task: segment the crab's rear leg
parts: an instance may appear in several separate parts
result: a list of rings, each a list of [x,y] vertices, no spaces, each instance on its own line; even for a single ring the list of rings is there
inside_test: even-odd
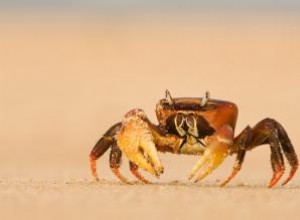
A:
[[[287,184],[293,177],[295,174],[297,170],[298,166],[298,159],[294,148],[285,130],[281,124],[277,123],[276,124],[276,128],[278,132],[278,137],[279,137],[282,149],[291,167],[292,167],[290,173],[288,177],[282,184],[283,185]]]
[[[283,156],[281,151],[283,151],[285,156],[292,168],[288,177],[283,183],[282,185],[284,185],[290,181],[294,175],[298,167],[298,161],[296,153],[286,132],[284,128],[276,121],[272,119],[267,118],[258,123],[252,130],[248,127],[236,138],[232,149],[238,156],[232,173],[225,182],[222,183],[222,187],[229,182],[237,173],[241,168],[244,158],[245,157],[239,158],[239,155],[243,154],[247,151],[261,145],[268,144],[270,145],[271,153],[271,163],[273,171],[273,176],[269,184],[269,187],[273,187],[279,180],[282,176],[285,170]]]
[[[99,180],[97,172],[96,164],[96,160],[100,158],[114,143],[115,141],[115,137],[116,133],[120,130],[122,124],[120,123],[118,123],[114,125],[108,130],[107,131],[96,144],[91,151],[89,156],[90,160],[90,166],[91,172],[93,176],[96,180]]]

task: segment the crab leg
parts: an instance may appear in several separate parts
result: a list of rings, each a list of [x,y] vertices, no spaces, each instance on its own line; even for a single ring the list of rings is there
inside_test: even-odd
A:
[[[298,167],[298,159],[296,153],[292,144],[285,130],[281,124],[277,123],[276,124],[276,128],[278,132],[278,135],[282,149],[289,163],[292,168],[291,169],[288,178],[281,184],[283,185],[287,184],[293,177]]]
[[[232,149],[234,152],[238,153],[237,160],[236,164],[231,175],[221,186],[223,186],[229,182],[237,173],[240,169],[245,155],[239,155],[244,151],[248,151],[252,149],[261,145],[268,144],[270,145],[271,153],[271,164],[273,172],[273,175],[269,183],[268,187],[273,187],[280,179],[283,175],[285,170],[284,162],[282,150],[287,160],[291,166],[291,170],[288,178],[284,181],[282,185],[284,185],[290,181],[294,175],[298,167],[298,161],[297,156],[292,144],[284,128],[276,121],[272,119],[266,118],[258,123],[252,130],[249,126],[235,139]]]
[[[142,182],[146,184],[152,183],[151,182],[144,178],[138,171],[138,166],[132,162],[130,160],[129,164],[130,166],[130,170],[135,177]]]
[[[285,170],[281,150],[283,151],[288,161],[292,168],[288,177],[283,183],[282,185],[284,185],[291,180],[295,173],[298,167],[298,161],[297,156],[289,138],[284,128],[276,121],[272,119],[267,118],[258,123],[253,129],[253,139],[250,146],[246,149],[251,149],[257,146],[268,143],[271,149],[271,161],[273,172],[273,176],[269,184],[269,187],[273,187],[279,180],[282,176]]]
[[[113,125],[101,138],[96,144],[93,148],[89,155],[90,161],[90,166],[91,172],[94,178],[98,181],[99,179],[97,172],[96,164],[96,160],[102,156],[113,144],[115,140],[114,137],[115,135],[119,130],[121,126],[121,123],[116,123],[118,124]]]
[[[284,166],[284,162],[283,158],[278,141],[274,141],[273,139],[272,144],[270,144],[271,154],[271,164],[273,171],[273,176],[269,184],[269,186],[270,188],[274,186],[277,183],[284,173],[285,168]]]
[[[125,178],[119,171],[120,166],[121,162],[122,153],[118,146],[117,146],[116,142],[114,142],[110,153],[110,167],[112,171],[116,176],[119,179],[124,183],[130,184],[129,183],[131,182]]]
[[[252,131],[250,127],[248,126],[235,138],[233,146],[232,145],[230,154],[237,152],[237,155],[234,166],[233,165],[233,170],[230,176],[223,182],[222,182],[220,186],[224,186],[234,178],[241,169],[242,165],[243,164],[246,152],[246,148],[249,144],[251,140],[252,136]]]
[[[234,178],[240,170],[242,166],[245,156],[246,151],[244,150],[242,150],[238,152],[235,163],[233,167],[233,170],[231,174],[220,186],[224,186]]]

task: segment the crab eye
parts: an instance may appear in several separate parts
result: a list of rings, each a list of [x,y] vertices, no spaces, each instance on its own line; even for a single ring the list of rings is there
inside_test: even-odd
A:
[[[185,136],[186,134],[186,132],[184,128],[185,126],[185,119],[184,115],[179,113],[179,114],[176,115],[174,119],[175,127],[175,128],[177,132],[180,136]]]
[[[182,114],[178,114],[176,115],[174,121],[175,119],[175,126],[178,127],[182,127],[185,120],[184,115]]]
[[[196,126],[196,120],[194,116],[192,115],[188,115],[186,118],[186,123],[189,128],[195,128]]]

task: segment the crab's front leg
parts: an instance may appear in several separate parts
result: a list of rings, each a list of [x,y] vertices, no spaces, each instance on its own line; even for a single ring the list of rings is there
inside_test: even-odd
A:
[[[229,152],[230,146],[232,145],[233,141],[233,130],[229,125],[225,125],[216,130],[216,132],[211,136],[207,137],[205,141],[206,143],[206,149],[204,153],[198,162],[194,166],[192,171],[189,176],[190,181],[195,176],[200,169],[204,169],[202,171],[196,179],[195,182],[197,182],[204,178],[219,166],[224,160],[227,156]]]
[[[120,131],[117,136],[117,143],[119,147],[129,160],[137,166],[158,177],[159,175],[163,173],[163,167],[158,157],[157,151],[151,129],[150,123],[145,114],[143,110],[139,109],[134,109],[127,113],[122,123],[122,127]]]

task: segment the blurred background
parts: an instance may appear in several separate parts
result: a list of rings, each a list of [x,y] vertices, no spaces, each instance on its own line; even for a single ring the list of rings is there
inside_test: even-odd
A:
[[[23,8],[35,8],[40,7],[44,9],[51,7],[71,9],[76,8],[99,9],[105,9],[109,8],[113,10],[118,9],[124,10],[129,9],[135,9],[139,8],[156,10],[161,9],[172,9],[176,8],[183,9],[183,8],[190,9],[205,9],[210,8],[214,9],[218,8],[222,9],[233,8],[240,8],[251,9],[255,8],[266,9],[272,9],[277,8],[281,10],[285,8],[292,8],[299,7],[300,4],[299,1],[293,0],[272,0],[274,1],[268,0],[252,0],[254,1],[246,0],[241,1],[231,0],[224,1],[220,0],[209,1],[201,0],[188,0],[184,1],[176,0],[171,1],[169,0],[151,0],[153,1],[145,0],[113,0],[109,1],[101,0],[35,0],[1,0],[1,5],[4,7],[10,7],[14,8],[18,7]]]
[[[0,0],[0,179],[16,179],[20,178],[47,179],[91,178],[88,163],[88,155],[94,144],[111,125],[122,120],[123,115],[129,110],[136,107],[144,109],[152,121],[156,122],[154,111],[156,102],[164,96],[164,91],[167,87],[174,97],[191,96],[202,96],[206,90],[210,91],[213,98],[233,101],[239,105],[239,118],[236,132],[238,133],[248,124],[252,126],[265,117],[275,118],[285,126],[299,154],[300,139],[298,135],[300,101],[300,2],[295,0],[199,1],[161,1],[115,0],[111,1],[55,0]],[[255,182],[265,183],[271,178],[270,154],[268,145],[248,153],[244,168],[236,180],[247,180]],[[159,181],[181,180],[185,181],[188,172],[198,158],[190,156],[160,155],[167,170]],[[100,176],[106,179],[116,180],[109,170],[108,154],[99,160],[98,167]],[[231,170],[233,158],[229,158],[221,168],[209,177],[212,181],[225,178]],[[129,177],[127,161],[123,163],[123,171]]]

